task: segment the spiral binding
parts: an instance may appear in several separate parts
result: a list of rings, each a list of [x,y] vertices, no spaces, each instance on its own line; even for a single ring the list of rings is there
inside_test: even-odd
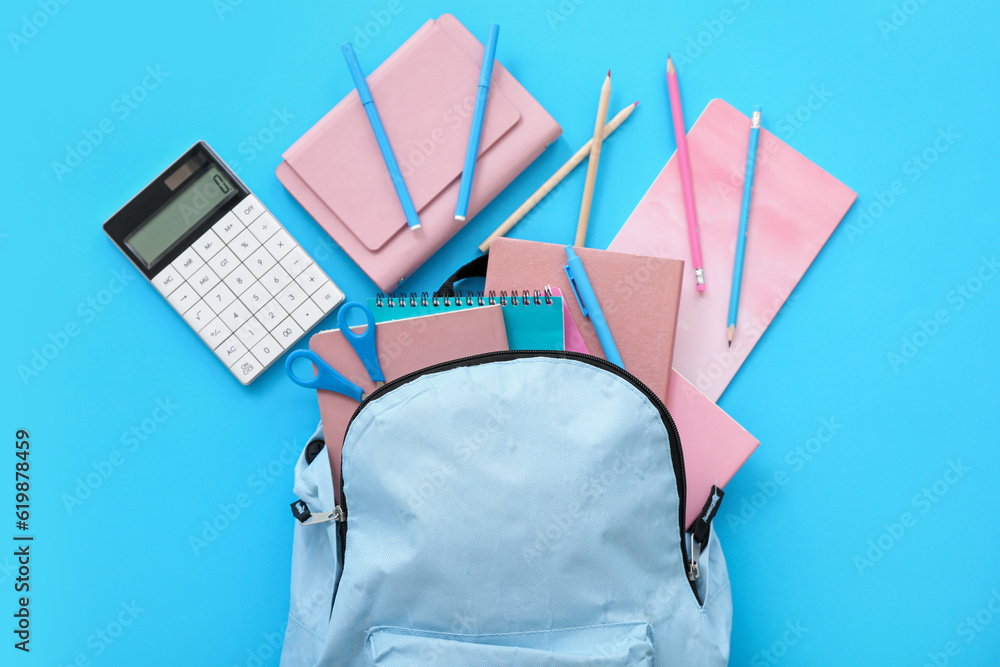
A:
[[[388,293],[377,293],[375,299],[377,308],[392,308],[441,307],[450,308],[453,301],[457,307],[474,307],[488,305],[541,305],[543,301],[547,305],[552,305],[553,301],[551,294],[540,290],[530,291],[524,289],[519,296],[515,290],[510,295],[505,291],[501,291],[498,296],[495,291],[460,292],[453,296],[445,296],[435,293],[421,292],[419,295],[415,292]]]

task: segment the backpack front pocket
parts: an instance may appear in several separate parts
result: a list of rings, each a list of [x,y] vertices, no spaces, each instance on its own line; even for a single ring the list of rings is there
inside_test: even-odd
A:
[[[466,665],[508,667],[512,665],[533,667],[653,667],[654,659],[650,626],[643,622],[576,627],[565,629],[526,632],[471,635],[423,631],[390,627],[377,627],[370,632],[367,644],[371,665],[378,667],[409,667],[413,665],[438,665],[450,667]]]

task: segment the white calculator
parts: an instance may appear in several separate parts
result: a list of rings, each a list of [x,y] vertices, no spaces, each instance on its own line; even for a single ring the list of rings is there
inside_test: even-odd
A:
[[[243,385],[247,385],[345,299],[343,293],[206,143],[198,142],[103,225],[107,234]]]

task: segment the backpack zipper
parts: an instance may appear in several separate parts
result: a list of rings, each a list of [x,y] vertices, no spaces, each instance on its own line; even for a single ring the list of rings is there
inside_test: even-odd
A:
[[[362,400],[345,429],[344,440],[351,425],[368,403],[400,386],[424,375],[466,366],[474,366],[501,360],[542,357],[577,360],[609,371],[627,380],[643,393],[657,408],[670,436],[672,462],[678,486],[679,506],[680,547],[685,573],[695,598],[700,607],[701,602],[695,581],[697,565],[689,559],[685,543],[686,494],[687,486],[679,432],[663,401],[639,379],[621,367],[596,356],[568,351],[527,350],[523,351],[500,351],[475,355],[436,364],[405,375],[384,384]],[[339,523],[340,535],[341,569],[345,564],[348,508],[344,487],[342,446],[340,479],[341,519]]]

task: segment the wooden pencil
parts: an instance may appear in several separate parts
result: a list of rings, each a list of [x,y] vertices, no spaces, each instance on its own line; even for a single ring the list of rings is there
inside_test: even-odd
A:
[[[593,139],[591,146],[586,180],[583,195],[574,246],[584,247],[595,185],[603,138],[603,129],[605,125],[611,90],[610,69],[601,88],[600,98]]]
[[[496,238],[503,236],[522,219],[574,169],[590,154],[593,138],[591,138],[565,163],[550,177],[493,232],[479,245],[480,251],[484,253],[488,252],[491,244]],[[604,127],[603,138],[605,139],[629,117],[639,102],[637,101],[623,109],[610,120]]]

